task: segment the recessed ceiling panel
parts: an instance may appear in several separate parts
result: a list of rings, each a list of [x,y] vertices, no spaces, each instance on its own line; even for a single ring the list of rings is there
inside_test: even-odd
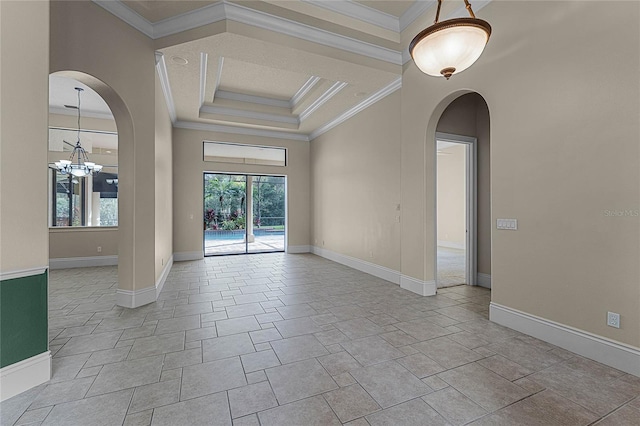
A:
[[[289,101],[307,81],[311,76],[294,72],[236,60],[229,58],[225,58],[220,81],[218,88],[225,91],[276,99]]]

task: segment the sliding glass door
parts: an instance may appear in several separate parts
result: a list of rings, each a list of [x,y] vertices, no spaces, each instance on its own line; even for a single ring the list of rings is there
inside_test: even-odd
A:
[[[204,256],[284,251],[285,229],[285,178],[276,176],[204,173]]]
[[[276,176],[247,176],[252,188],[249,192],[252,194],[251,200],[253,217],[251,222],[252,226],[248,231],[249,238],[248,251],[249,253],[276,251],[284,251],[285,227],[285,178]]]

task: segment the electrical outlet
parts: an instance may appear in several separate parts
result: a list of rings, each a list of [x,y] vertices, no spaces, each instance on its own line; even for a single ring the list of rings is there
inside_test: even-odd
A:
[[[607,325],[616,328],[620,328],[620,314],[612,312],[608,312],[607,315]]]
[[[102,247],[100,246],[97,247],[97,252],[100,253],[102,252]]]

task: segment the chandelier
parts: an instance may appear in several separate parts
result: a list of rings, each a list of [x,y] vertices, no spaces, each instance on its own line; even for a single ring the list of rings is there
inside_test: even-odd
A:
[[[55,162],[56,169],[62,174],[68,174],[79,177],[84,177],[90,175],[96,175],[102,170],[103,166],[90,162],[86,150],[81,146],[80,137],[81,128],[80,125],[81,114],[80,107],[80,94],[84,89],[77,87],[75,89],[78,94],[78,99],[77,114],[78,118],[77,141],[75,145],[65,141],[66,144],[73,146],[73,150],[69,160],[62,160]]]
[[[409,48],[410,53],[417,67],[423,72],[432,76],[443,76],[448,80],[452,75],[463,71],[471,66],[481,55],[489,39],[491,32],[491,27],[487,21],[476,18],[468,0],[463,0],[470,16],[466,18],[456,18],[439,22],[439,18],[442,0],[438,0],[437,10],[434,24],[420,32],[411,42]]]

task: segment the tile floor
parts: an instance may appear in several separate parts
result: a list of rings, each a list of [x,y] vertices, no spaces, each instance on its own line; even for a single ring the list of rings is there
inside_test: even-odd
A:
[[[437,262],[438,284],[439,288],[455,286],[466,283],[465,254],[465,250],[457,249],[439,246],[437,248]]]
[[[284,241],[284,235],[259,235],[255,237],[255,241],[251,242],[247,245],[244,240],[232,239],[209,239],[205,240],[205,256],[245,253],[247,251],[251,253],[271,252],[284,251],[285,246]]]
[[[52,271],[50,278],[50,347],[53,354],[53,376],[51,381],[0,404],[2,425],[296,425],[568,425],[640,425],[640,379],[581,357],[487,321],[490,293],[483,288],[463,286],[441,289],[436,297],[420,297],[382,280],[312,255],[273,254],[208,258],[201,261],[175,263],[158,302],[131,311],[115,305],[116,267],[108,267]]]

